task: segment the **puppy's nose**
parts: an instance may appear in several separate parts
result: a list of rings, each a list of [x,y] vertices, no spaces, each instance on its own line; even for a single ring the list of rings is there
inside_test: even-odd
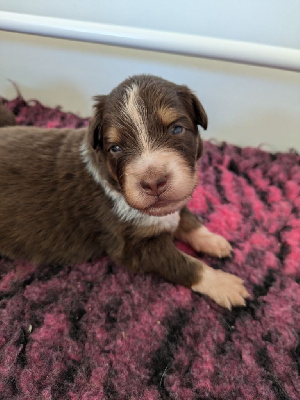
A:
[[[143,190],[145,192],[149,195],[153,196],[157,196],[165,192],[167,185],[167,178],[166,176],[162,176],[158,178],[157,177],[144,179],[140,183]]]

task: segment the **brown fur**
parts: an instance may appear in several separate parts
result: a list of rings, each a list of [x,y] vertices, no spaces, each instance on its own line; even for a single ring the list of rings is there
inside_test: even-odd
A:
[[[11,126],[17,125],[16,124],[16,120],[14,114],[10,111],[2,104],[0,104],[0,127]]]
[[[173,121],[178,120],[181,116],[176,109],[169,107],[163,107],[158,110],[158,115],[163,125],[167,126],[173,123]]]
[[[196,249],[200,246],[202,250],[224,256],[229,254],[220,250],[224,243],[231,247],[222,237],[222,243],[209,235],[202,225],[185,207],[196,185],[196,162],[202,151],[202,144],[197,125],[207,128],[207,117],[199,101],[189,89],[155,77],[142,75],[130,78],[121,84],[107,96],[98,96],[96,100],[95,113],[88,130],[51,130],[23,127],[1,128],[0,136],[0,252],[4,255],[37,263],[74,263],[96,258],[106,254],[115,262],[121,263],[136,272],[154,272],[175,283],[182,284],[211,297],[221,305],[229,308],[233,305],[243,305],[247,292],[239,278],[221,271],[215,271],[200,261],[180,252],[175,246],[173,240],[175,236],[188,242]],[[216,277],[216,287],[212,282]],[[225,286],[222,282],[222,273],[224,278]]]

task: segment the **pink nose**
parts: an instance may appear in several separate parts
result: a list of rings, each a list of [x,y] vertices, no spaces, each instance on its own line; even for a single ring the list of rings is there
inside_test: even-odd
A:
[[[162,176],[158,178],[157,177],[153,178],[148,178],[140,182],[142,188],[144,192],[151,196],[157,196],[161,194],[166,191],[167,185],[167,178],[166,176]]]

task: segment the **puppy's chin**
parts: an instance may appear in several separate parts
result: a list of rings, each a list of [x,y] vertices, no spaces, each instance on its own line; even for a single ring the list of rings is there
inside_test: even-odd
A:
[[[178,211],[187,204],[191,197],[191,196],[188,197],[181,200],[172,201],[160,200],[155,201],[152,205],[147,207],[148,208],[140,209],[138,210],[144,214],[151,216],[165,216],[169,214],[172,214]]]
[[[127,204],[134,209],[139,211],[143,214],[151,216],[160,217],[164,217],[165,215],[172,214],[179,210],[186,205],[191,198],[192,194],[181,199],[173,200],[155,199],[155,201],[152,197],[152,201],[146,205],[143,206],[132,203],[126,199]]]

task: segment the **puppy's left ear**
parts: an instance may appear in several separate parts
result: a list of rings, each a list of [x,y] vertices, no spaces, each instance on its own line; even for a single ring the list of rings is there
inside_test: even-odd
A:
[[[95,96],[94,99],[96,101],[94,105],[94,115],[91,120],[89,126],[89,132],[88,134],[89,138],[89,142],[93,148],[94,149],[100,149],[103,147],[102,132],[103,116],[104,114],[105,104],[107,96],[105,95],[101,95],[99,96]]]
[[[184,104],[187,109],[192,117],[195,124],[196,125],[200,125],[205,131],[207,128],[208,124],[208,120],[207,115],[202,105],[199,100],[196,96],[187,86],[184,85],[180,86],[179,85],[179,89],[178,93]]]

